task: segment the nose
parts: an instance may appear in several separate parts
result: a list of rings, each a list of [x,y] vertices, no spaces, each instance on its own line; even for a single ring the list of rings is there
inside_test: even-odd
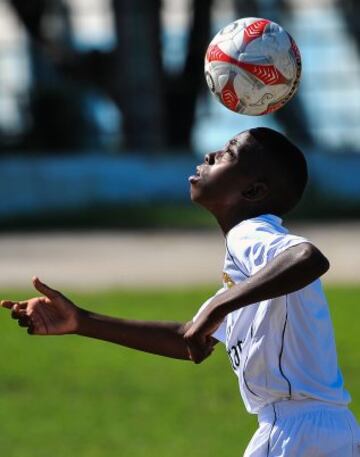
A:
[[[215,161],[215,157],[216,153],[214,152],[210,153],[209,153],[205,155],[205,163],[210,164],[208,165],[212,165]]]

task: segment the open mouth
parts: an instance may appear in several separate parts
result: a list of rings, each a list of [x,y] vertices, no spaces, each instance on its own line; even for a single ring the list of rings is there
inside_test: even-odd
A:
[[[190,176],[188,179],[190,183],[194,183],[200,180],[201,178],[200,167],[198,167],[200,166],[196,167],[196,172],[195,174]]]

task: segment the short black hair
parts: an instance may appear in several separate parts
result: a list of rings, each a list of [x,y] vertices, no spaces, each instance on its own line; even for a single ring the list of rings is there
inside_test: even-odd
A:
[[[274,130],[264,127],[249,129],[249,146],[251,150],[251,154],[257,162],[256,166],[264,171],[264,176],[269,182],[271,193],[269,211],[280,216],[288,212],[295,207],[300,200],[304,192],[308,178],[308,173],[307,164],[303,152],[284,135]]]

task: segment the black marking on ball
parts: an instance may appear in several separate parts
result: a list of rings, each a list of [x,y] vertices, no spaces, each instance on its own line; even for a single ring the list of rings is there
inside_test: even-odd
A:
[[[205,73],[205,77],[208,85],[211,91],[211,92],[215,93],[215,84],[213,79],[209,71],[206,71]]]

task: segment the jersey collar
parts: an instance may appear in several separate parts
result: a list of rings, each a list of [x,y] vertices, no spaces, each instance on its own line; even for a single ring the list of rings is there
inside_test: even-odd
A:
[[[272,214],[264,214],[248,220],[261,221],[269,223],[273,225],[282,225],[282,218]]]
[[[264,222],[270,224],[274,226],[282,226],[283,221],[282,218],[272,214],[262,214],[264,215],[256,216],[257,217],[247,219],[242,221],[230,229],[228,233],[226,234],[225,238],[227,238],[232,230],[233,230],[237,227],[239,227],[243,224],[250,222]]]

